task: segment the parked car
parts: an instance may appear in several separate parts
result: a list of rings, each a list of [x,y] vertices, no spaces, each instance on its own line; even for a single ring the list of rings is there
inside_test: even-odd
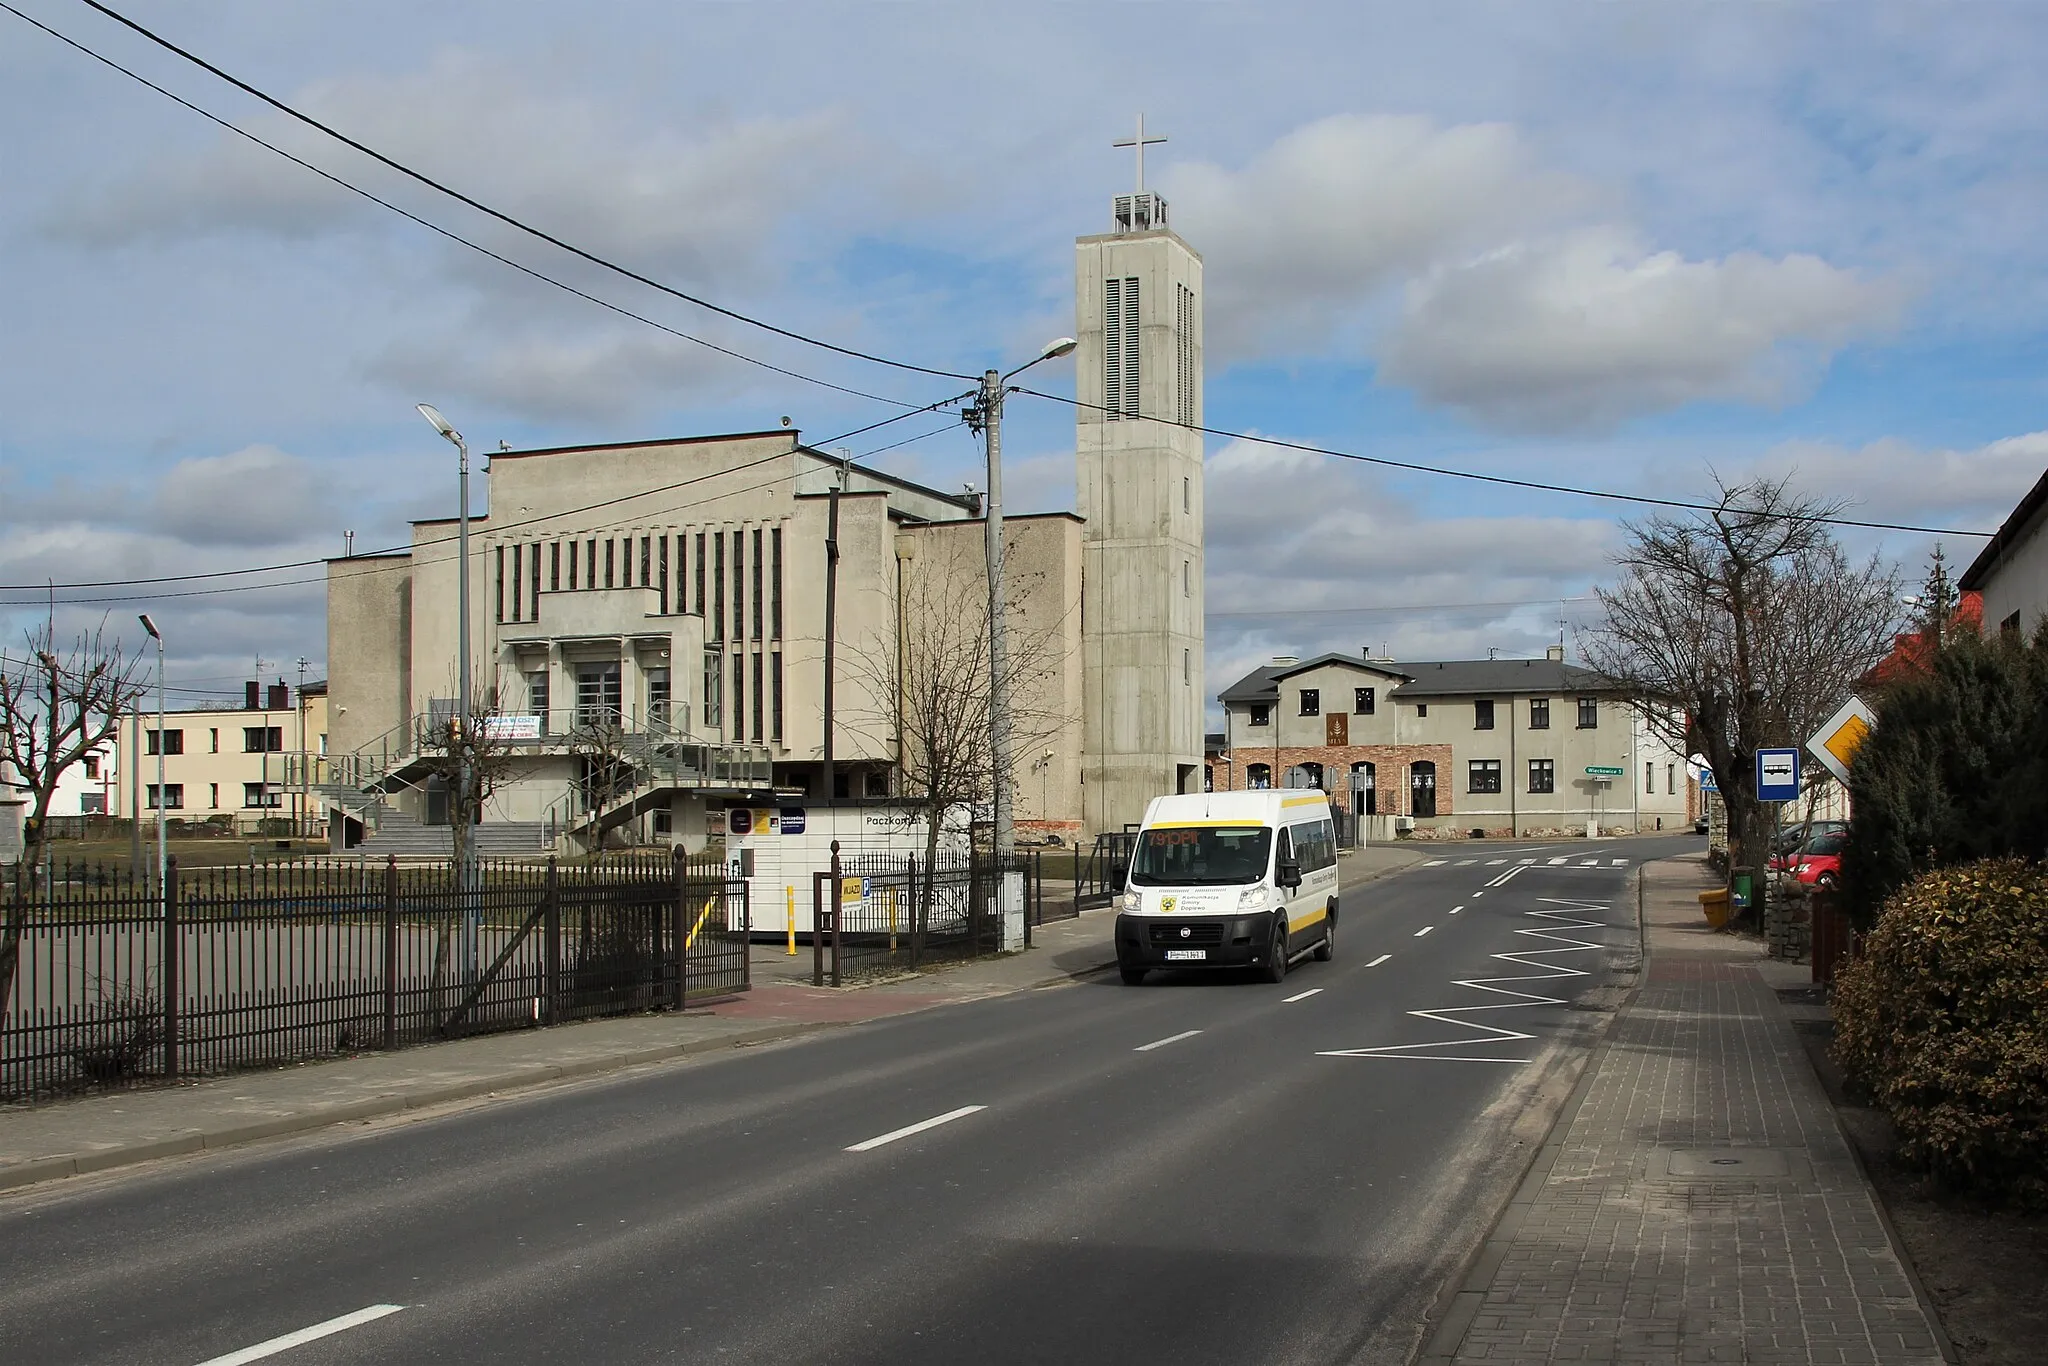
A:
[[[1801,883],[1829,890],[1838,885],[1840,874],[1840,854],[1847,841],[1847,829],[1838,829],[1812,837],[1792,852],[1772,859],[1769,865],[1773,870],[1789,874]]]
[[[1709,831],[1709,818],[1704,814],[1700,814],[1693,823],[1693,830],[1696,835],[1706,835]]]
[[[1789,855],[1800,847],[1802,843],[1825,835],[1845,832],[1846,822],[1831,820],[1816,820],[1810,823],[1790,823],[1780,826],[1773,836],[1771,842],[1771,853],[1774,858]]]

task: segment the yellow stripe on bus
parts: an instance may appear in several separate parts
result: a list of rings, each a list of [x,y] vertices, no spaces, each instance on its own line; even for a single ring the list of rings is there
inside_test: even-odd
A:
[[[1314,796],[1283,799],[1282,807],[1291,807],[1315,804],[1328,805],[1328,796],[1319,794]]]
[[[1289,927],[1290,931],[1310,926],[1326,918],[1327,914],[1327,907],[1317,909],[1300,917],[1289,916]]]

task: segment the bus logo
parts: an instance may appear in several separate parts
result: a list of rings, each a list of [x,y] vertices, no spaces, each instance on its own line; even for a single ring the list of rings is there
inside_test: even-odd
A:
[[[1162,912],[1167,913],[1172,913],[1177,905],[1177,898],[1169,896],[1162,898],[1161,905]]]

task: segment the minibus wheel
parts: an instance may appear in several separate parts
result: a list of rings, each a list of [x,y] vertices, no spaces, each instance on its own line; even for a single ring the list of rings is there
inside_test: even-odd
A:
[[[1120,966],[1119,970],[1122,983],[1128,986],[1133,986],[1141,984],[1147,975],[1147,969],[1143,967]]]
[[[1288,923],[1284,913],[1275,918],[1272,942],[1269,947],[1268,960],[1263,969],[1264,980],[1270,984],[1279,984],[1284,980],[1288,969]]]
[[[1319,962],[1330,962],[1334,955],[1334,935],[1337,921],[1336,912],[1327,913],[1325,934],[1313,951],[1313,958]]]

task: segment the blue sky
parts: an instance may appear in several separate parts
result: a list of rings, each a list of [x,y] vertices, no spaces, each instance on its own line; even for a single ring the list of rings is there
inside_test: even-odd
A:
[[[1711,476],[1788,471],[1873,518],[1989,530],[2048,463],[2043,394],[2048,14],[2033,5],[1189,4],[277,4],[135,0],[134,17],[404,160],[658,277],[790,327],[951,371],[1017,361],[1071,327],[1072,238],[1101,229],[1131,167],[1111,146],[1140,111],[1172,140],[1149,155],[1148,176],[1207,263],[1210,424],[1373,455],[1665,496],[1699,496]],[[129,578],[294,560],[399,540],[405,519],[451,510],[452,463],[411,405],[437,402],[483,449],[772,427],[785,415],[817,441],[890,410],[734,363],[550,291],[343,194],[0,13],[0,583]],[[1208,691],[1272,653],[1385,645],[1408,658],[1532,652],[1583,609],[1619,534],[1617,506],[1373,470],[1218,440],[1211,443]],[[921,404],[948,386],[789,345],[602,277],[325,145],[71,0],[17,0],[23,10],[232,121],[549,272],[676,327],[851,388]],[[232,692],[256,659],[326,665],[320,591],[309,586],[65,608],[72,624],[149,605],[171,632],[173,681]],[[1007,427],[1012,505],[1069,505],[1072,414],[1018,399]],[[975,477],[975,445],[954,427],[876,461],[948,487]],[[1927,537],[1854,535],[1855,545],[1921,565]],[[29,609],[0,606],[12,642]]]

